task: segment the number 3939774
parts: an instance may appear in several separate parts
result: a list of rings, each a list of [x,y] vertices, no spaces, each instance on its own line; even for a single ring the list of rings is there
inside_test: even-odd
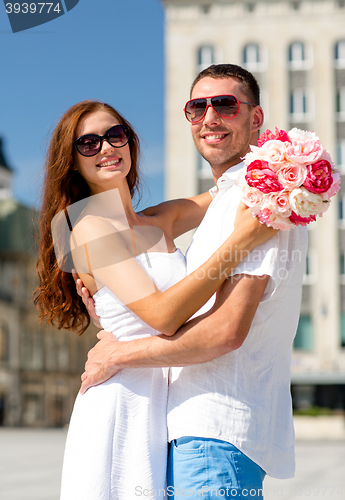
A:
[[[48,14],[54,12],[60,14],[61,11],[60,2],[54,3],[30,2],[32,3],[21,3],[15,2],[17,3],[6,3],[5,5],[7,14],[20,14],[18,13],[25,14]]]

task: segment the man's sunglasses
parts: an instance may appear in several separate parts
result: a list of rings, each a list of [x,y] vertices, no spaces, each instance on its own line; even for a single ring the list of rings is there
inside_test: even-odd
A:
[[[197,123],[203,119],[210,105],[218,115],[224,118],[229,118],[237,116],[239,112],[241,103],[255,106],[257,105],[251,103],[240,101],[233,95],[221,95],[205,98],[200,98],[189,100],[186,104],[184,110],[185,115],[188,121],[192,123]]]
[[[96,155],[101,151],[103,142],[105,140],[112,146],[116,148],[120,148],[124,146],[128,143],[130,133],[130,129],[125,125],[116,125],[107,130],[105,134],[101,136],[94,134],[87,134],[80,137],[74,142],[74,146],[77,150],[82,156],[90,157]]]

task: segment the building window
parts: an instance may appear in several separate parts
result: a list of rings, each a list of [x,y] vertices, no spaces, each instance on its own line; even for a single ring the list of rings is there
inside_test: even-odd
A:
[[[255,8],[255,4],[253,3],[251,3],[247,2],[246,4],[245,2],[245,7],[247,11],[252,12],[253,12]]]
[[[213,175],[212,170],[209,163],[200,155],[198,155],[198,174],[199,178],[208,179],[213,179]]]
[[[289,61],[293,63],[303,63],[305,60],[305,47],[303,43],[301,42],[295,42],[289,46]]]
[[[37,424],[43,421],[43,413],[44,409],[43,404],[43,396],[35,394],[27,394],[24,396],[23,419],[23,424],[29,426]]]
[[[335,46],[335,63],[336,67],[345,67],[345,40],[341,40],[343,41],[339,41]]]
[[[341,285],[345,285],[345,253],[344,249],[340,249],[339,258],[339,281]],[[344,227],[342,221],[340,228],[343,229]]]
[[[340,324],[341,328],[340,337],[341,347],[345,347],[345,314],[343,311],[341,314],[341,320]]]
[[[205,69],[211,65],[214,64],[214,48],[211,46],[203,46],[199,49],[198,56],[198,68],[199,72]]]
[[[295,10],[299,10],[301,5],[300,6],[300,2],[298,1],[293,1],[291,4],[292,8]]]
[[[311,120],[311,97],[309,92],[305,89],[294,89],[290,94],[290,118],[292,122],[307,122]]]
[[[289,66],[291,70],[303,70],[310,69],[311,65],[311,49],[302,42],[293,42],[289,48]]]
[[[302,115],[306,113],[307,111],[307,104],[306,91],[303,89],[297,89],[290,93],[290,114],[295,114]]]
[[[260,48],[257,44],[252,43],[245,46],[243,50],[243,66],[249,71],[255,72],[256,71],[262,71],[263,67],[263,60]]]
[[[339,256],[339,272],[341,276],[344,276],[345,274],[345,258],[344,251],[342,251]]]
[[[308,251],[306,256],[305,273],[303,277],[303,284],[306,285],[314,284],[317,280],[317,255],[316,251],[312,248],[308,248]]]
[[[313,337],[312,320],[310,315],[306,314],[304,315],[300,315],[298,326],[296,334],[293,345],[294,349],[309,351],[313,350]]]
[[[345,196],[343,195],[344,196],[339,196],[338,201],[338,208],[339,222],[340,220],[343,226],[345,219]]]
[[[336,107],[337,117],[338,121],[345,121],[345,87],[340,87],[342,88],[337,89],[336,96]]]
[[[200,8],[203,14],[207,15],[210,11],[211,7],[211,5],[207,4],[200,6]]]
[[[8,361],[9,349],[9,340],[8,329],[6,325],[2,323],[1,325],[0,323],[0,362],[4,362]]]
[[[345,139],[344,139],[337,141],[336,153],[336,157],[337,167],[341,172],[344,176],[345,172]],[[345,219],[345,216],[341,218]]]

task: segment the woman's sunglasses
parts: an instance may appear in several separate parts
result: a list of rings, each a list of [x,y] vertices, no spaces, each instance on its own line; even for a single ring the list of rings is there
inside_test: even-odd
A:
[[[240,101],[233,95],[221,95],[205,98],[200,98],[189,100],[186,104],[184,110],[185,115],[188,121],[192,123],[197,123],[203,119],[210,105],[218,115],[224,118],[230,118],[238,115],[240,108],[240,103],[256,106],[257,105],[246,102]]]
[[[74,142],[74,146],[77,150],[82,156],[90,157],[96,155],[101,151],[103,142],[105,140],[112,146],[116,148],[120,148],[124,146],[128,143],[130,133],[130,129],[125,125],[116,125],[107,130],[105,134],[101,136],[94,134],[87,134],[80,137]]]

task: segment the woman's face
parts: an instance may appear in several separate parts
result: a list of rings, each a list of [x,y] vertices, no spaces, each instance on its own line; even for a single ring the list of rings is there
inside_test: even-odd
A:
[[[119,187],[122,183],[126,182],[126,177],[130,170],[131,166],[131,159],[129,145],[118,148],[113,147],[104,139],[100,152],[91,157],[82,156],[77,150],[74,151],[76,167],[80,174],[86,181],[90,188],[91,194],[95,194]],[[77,128],[77,138],[87,134],[94,134],[102,136],[112,127],[121,123],[112,115],[106,111],[97,111],[97,112],[86,114],[80,121]]]

